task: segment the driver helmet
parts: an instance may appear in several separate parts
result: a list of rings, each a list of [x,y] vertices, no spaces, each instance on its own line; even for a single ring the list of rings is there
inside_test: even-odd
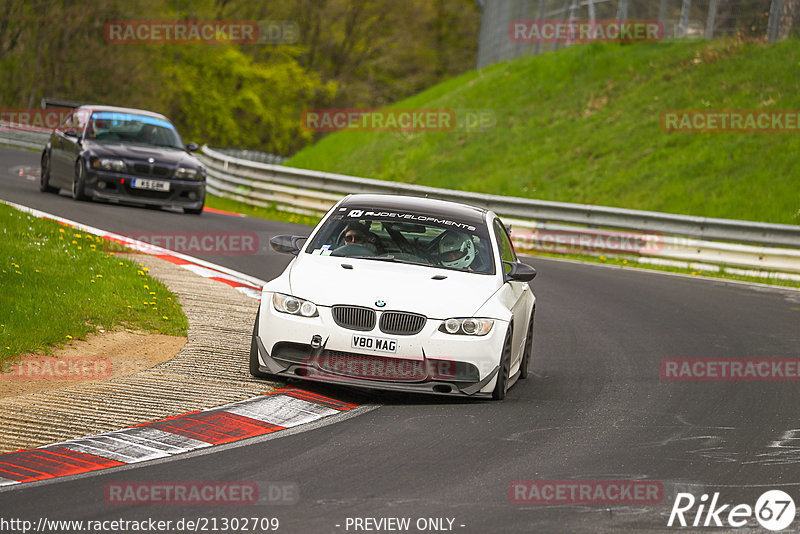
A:
[[[347,225],[343,234],[344,244],[370,244],[372,240],[369,224],[366,224],[358,222],[352,222]],[[352,233],[361,234],[358,239],[360,240],[350,241],[346,237]]]
[[[449,268],[461,269],[469,267],[476,257],[476,250],[473,242],[470,236],[460,232],[448,231],[441,239],[439,243],[439,255],[442,265]]]

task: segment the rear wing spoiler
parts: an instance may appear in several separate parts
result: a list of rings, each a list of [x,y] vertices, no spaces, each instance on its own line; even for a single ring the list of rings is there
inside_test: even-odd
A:
[[[43,97],[41,100],[41,108],[45,109],[48,108],[69,108],[74,109],[80,107],[84,103],[53,98]]]

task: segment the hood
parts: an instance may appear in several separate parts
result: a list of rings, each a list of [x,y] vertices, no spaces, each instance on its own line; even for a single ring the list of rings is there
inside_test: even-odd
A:
[[[290,290],[293,295],[323,306],[342,304],[362,306],[374,309],[409,311],[423,314],[430,318],[441,319],[456,316],[469,316],[475,313],[501,285],[496,276],[441,269],[414,265],[340,257],[312,255],[301,253],[292,265],[289,277]],[[379,308],[374,304],[379,299],[386,303],[385,308]],[[447,277],[439,280],[432,279],[438,275]],[[352,266],[352,269],[343,268],[343,264]]]
[[[145,161],[149,158],[154,158],[156,163],[172,166],[182,165],[196,168],[200,166],[199,161],[193,156],[181,150],[149,146],[118,143],[96,143],[89,141],[86,148],[94,155],[100,157],[116,157],[122,159],[126,159],[140,161]]]

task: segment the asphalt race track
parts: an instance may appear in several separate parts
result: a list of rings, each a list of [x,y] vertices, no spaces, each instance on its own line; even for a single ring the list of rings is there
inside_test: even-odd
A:
[[[798,382],[673,382],[660,379],[660,362],[666,358],[800,358],[800,292],[531,258],[539,273],[532,286],[538,299],[532,377],[513,386],[504,402],[480,402],[398,394],[376,394],[360,400],[379,404],[378,408],[330,425],[277,435],[274,439],[254,438],[234,446],[82,477],[25,485],[0,493],[2,515],[28,519],[144,519],[278,517],[279,532],[304,533],[356,532],[346,518],[410,517],[413,528],[418,518],[450,518],[453,531],[466,533],[668,531],[667,523],[675,491],[687,491],[698,497],[720,491],[720,502],[752,505],[767,489],[783,489],[800,504],[800,443],[799,388]],[[160,231],[256,232],[262,239],[259,255],[209,255],[200,257],[266,280],[280,273],[290,258],[268,250],[268,237],[282,233],[304,233],[308,228],[270,221],[208,213],[198,217],[158,210],[74,201],[65,195],[40,194],[37,182],[20,175],[18,166],[38,167],[38,153],[0,147],[0,197],[114,232]],[[206,481],[290,482],[300,488],[297,504],[260,504],[248,506],[114,506],[103,501],[105,484],[126,481]],[[509,497],[510,483],[521,480],[583,480],[588,479],[648,479],[663,483],[663,503],[625,506],[514,504]],[[351,392],[333,388],[315,389],[347,399]]]

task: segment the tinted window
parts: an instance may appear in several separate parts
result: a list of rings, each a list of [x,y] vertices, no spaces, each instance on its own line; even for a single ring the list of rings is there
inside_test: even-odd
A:
[[[91,117],[86,132],[87,138],[97,142],[122,142],[184,149],[177,132],[172,124],[162,119],[142,115],[114,112],[94,112]]]
[[[513,245],[507,231],[499,219],[495,219],[494,224],[495,235],[497,240],[500,252],[501,260],[505,262],[516,262],[517,259]],[[508,273],[510,270],[510,266],[504,263],[504,272]]]
[[[433,267],[474,272],[484,274],[494,274],[495,270],[488,230],[483,223],[477,224],[448,219],[431,213],[418,213],[399,210],[371,210],[367,208],[347,207],[329,218],[306,249],[306,253],[418,264]]]

